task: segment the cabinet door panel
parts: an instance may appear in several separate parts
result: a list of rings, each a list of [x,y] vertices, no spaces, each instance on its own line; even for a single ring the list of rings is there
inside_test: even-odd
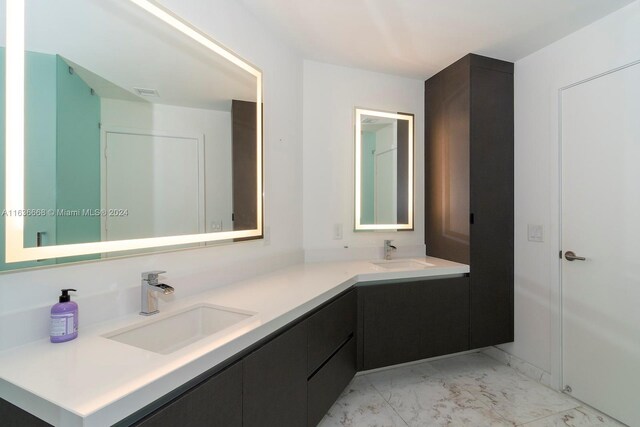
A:
[[[513,206],[514,202],[513,129],[513,74],[480,67],[472,67],[472,74],[471,171],[471,211],[474,215],[474,222],[471,228],[471,251],[470,255],[471,275],[471,349],[513,341],[513,299],[514,227]]]
[[[273,339],[243,359],[243,427],[299,427],[305,425],[307,421],[307,339],[306,322],[302,322]]]
[[[469,57],[462,59],[425,82],[425,239],[428,255],[462,263],[469,264],[470,231],[469,226],[469,141],[469,105],[471,93],[469,75]]]
[[[242,363],[238,362],[195,387],[142,420],[135,425],[142,427],[172,427],[176,426],[187,427],[209,426],[214,427],[225,427],[242,426]]]
[[[469,280],[466,276],[458,278],[438,279],[413,282],[366,286],[360,289],[363,293],[363,369],[371,369],[467,350],[469,335]]]

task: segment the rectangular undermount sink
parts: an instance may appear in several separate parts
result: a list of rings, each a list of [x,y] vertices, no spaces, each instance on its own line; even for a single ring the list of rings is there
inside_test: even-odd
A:
[[[254,316],[257,313],[206,304],[199,304],[174,313],[160,314],[158,318],[150,319],[144,323],[114,331],[104,335],[103,337],[116,341],[160,354],[169,354],[199,340],[240,324]]]
[[[410,270],[423,269],[433,267],[436,265],[425,262],[417,260],[409,259],[405,259],[403,260],[389,260],[375,261],[370,263],[378,267],[389,270]]]

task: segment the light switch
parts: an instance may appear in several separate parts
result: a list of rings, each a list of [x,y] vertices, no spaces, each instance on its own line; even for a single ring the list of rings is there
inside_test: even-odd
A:
[[[544,236],[543,225],[533,224],[528,224],[527,228],[528,230],[528,240],[532,242],[544,242]]]
[[[343,227],[341,223],[336,223],[335,225],[334,223],[333,239],[336,240],[342,240],[343,238]]]

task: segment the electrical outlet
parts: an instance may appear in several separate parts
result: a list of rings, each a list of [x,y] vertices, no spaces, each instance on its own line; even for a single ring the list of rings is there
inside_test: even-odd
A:
[[[527,228],[528,236],[528,241],[535,242],[544,242],[544,234],[543,225],[533,224],[528,224]]]
[[[211,231],[214,232],[221,232],[223,228],[222,222],[221,220],[219,221],[212,221],[211,224]]]
[[[334,223],[333,238],[335,240],[342,240],[343,238],[343,225],[340,223],[336,223],[335,225]]]

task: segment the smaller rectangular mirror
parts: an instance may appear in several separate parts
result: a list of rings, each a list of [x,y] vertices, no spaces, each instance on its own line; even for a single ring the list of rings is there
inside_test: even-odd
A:
[[[355,230],[413,230],[413,185],[414,118],[413,114],[387,112],[356,108],[355,113]]]

